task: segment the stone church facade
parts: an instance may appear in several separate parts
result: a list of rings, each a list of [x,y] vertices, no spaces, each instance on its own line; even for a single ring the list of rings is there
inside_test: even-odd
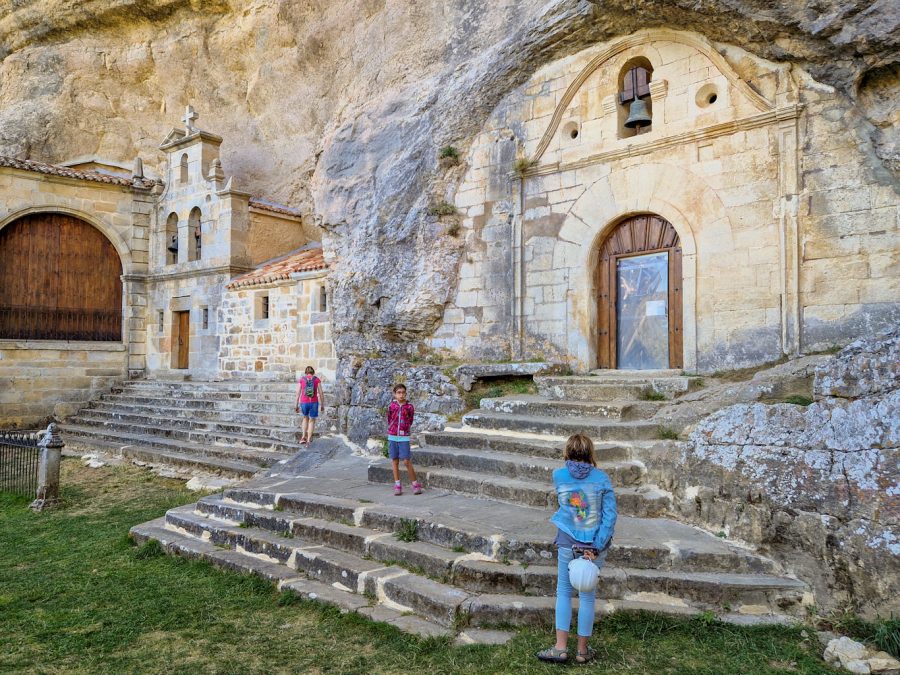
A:
[[[600,44],[545,66],[503,99],[470,146],[463,180],[449,192],[465,241],[457,282],[429,346],[459,360],[538,359],[567,364],[576,372],[597,368],[666,369],[705,372],[750,366],[835,346],[899,322],[897,188],[860,150],[850,121],[835,113],[835,93],[795,67],[766,61],[736,48],[712,44],[697,34],[654,29]],[[126,377],[257,378],[290,379],[308,363],[333,380],[338,364],[331,332],[328,280],[329,254],[317,243],[322,234],[307,214],[251,197],[226,173],[218,155],[223,138],[197,128],[190,108],[183,128],[172,129],[159,148],[166,158],[159,179],[97,158],[56,165],[0,157],[0,389],[4,424],[22,425],[71,413],[97,392]],[[99,232],[117,259],[97,288],[118,276],[120,296],[111,291],[104,307],[70,307],[72,288],[36,293],[59,275],[39,260],[75,260],[87,230]],[[27,325],[39,311],[65,310],[82,322],[117,313],[120,321],[104,333],[56,324],[55,332]],[[28,243],[44,217],[62,218],[73,235],[41,258]]]
[[[568,362],[577,372],[595,368],[678,368],[703,372],[743,367],[824,349],[892,325],[900,319],[896,184],[877,171],[857,146],[852,121],[835,114],[834,92],[790,65],[767,62],[737,48],[717,47],[695,34],[656,29],[598,45],[544,67],[502,101],[470,149],[465,178],[452,197],[467,238],[458,288],[431,343],[435,349],[467,357],[543,359]]]
[[[92,158],[59,166],[0,157],[0,383],[1,424],[26,427],[50,416],[64,417],[76,411],[94,396],[128,377],[215,379],[241,378],[290,379],[306,365],[314,365],[326,379],[334,377],[336,362],[327,308],[327,267],[316,228],[295,209],[256,199],[236,188],[218,160],[222,138],[192,126],[197,116],[189,109],[185,127],[172,130],[160,147],[166,158],[162,180],[144,176],[140,160],[130,171],[117,164]]]

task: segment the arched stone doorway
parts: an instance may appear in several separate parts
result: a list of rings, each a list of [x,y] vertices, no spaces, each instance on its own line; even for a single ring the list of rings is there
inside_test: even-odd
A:
[[[683,364],[682,287],[682,254],[679,237],[671,223],[654,214],[642,214],[625,219],[614,226],[600,245],[596,285],[598,292],[598,364],[599,368],[644,369],[682,368]]]
[[[15,220],[0,230],[0,338],[12,339],[122,341],[122,264],[114,246],[102,233],[90,224],[76,217],[59,213],[34,213]]]

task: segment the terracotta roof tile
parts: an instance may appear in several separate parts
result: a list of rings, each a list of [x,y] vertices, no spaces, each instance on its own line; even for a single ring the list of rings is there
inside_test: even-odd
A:
[[[298,210],[282,205],[269,202],[256,198],[250,198],[249,203],[250,207],[268,211],[275,213],[301,218],[303,214]]]
[[[235,289],[271,283],[281,280],[289,279],[292,273],[304,272],[327,269],[322,247],[306,248],[291,253],[283,257],[262,264],[254,270],[237,277],[227,284],[227,289]]]
[[[151,180],[143,180],[135,181],[130,178],[124,178],[91,171],[82,171],[56,165],[48,164],[31,160],[22,160],[11,157],[0,155],[0,167],[5,167],[51,175],[82,180],[118,185],[129,187],[148,188],[152,187],[155,181]]]

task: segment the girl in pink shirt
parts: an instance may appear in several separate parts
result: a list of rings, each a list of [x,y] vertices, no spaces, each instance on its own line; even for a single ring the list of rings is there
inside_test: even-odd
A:
[[[325,406],[324,397],[320,379],[315,376],[315,369],[311,366],[306,366],[305,375],[298,380],[297,400],[294,411],[302,413],[303,417],[300,444],[307,444],[311,442],[316,420],[320,412],[324,414]]]

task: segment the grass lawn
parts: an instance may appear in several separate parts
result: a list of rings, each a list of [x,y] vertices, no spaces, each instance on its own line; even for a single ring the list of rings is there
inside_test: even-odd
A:
[[[127,540],[128,527],[164,514],[165,509],[195,500],[180,484],[129,466],[86,469],[77,459],[63,461],[64,510],[35,515],[27,510],[28,500],[0,494],[0,672],[161,672],[208,673],[334,672],[345,673],[417,672],[436,673],[464,672],[527,673],[558,672],[558,668],[536,662],[532,652],[551,643],[548,632],[522,631],[509,645],[454,647],[445,640],[420,640],[368,620],[281,595],[265,582],[216,570],[208,565],[160,555],[144,555]],[[805,640],[798,629],[772,628],[747,629],[651,615],[621,615],[604,621],[594,637],[600,661],[584,671],[618,673],[821,673],[834,672],[819,661],[815,634]]]

